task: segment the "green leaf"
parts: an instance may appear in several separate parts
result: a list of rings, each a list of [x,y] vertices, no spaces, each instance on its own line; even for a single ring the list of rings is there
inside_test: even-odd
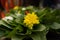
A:
[[[41,38],[39,34],[37,33],[35,33],[31,35],[32,39],[35,40],[41,40]]]
[[[24,36],[21,36],[17,37],[13,37],[12,40],[22,40],[26,37]]]
[[[17,31],[18,29],[20,33],[21,32],[23,31],[23,27],[19,25],[19,26],[16,27]]]
[[[42,31],[44,32],[38,32],[34,33],[31,35],[29,36],[31,36],[33,40],[46,40],[46,31]]]
[[[19,34],[19,37],[12,38],[12,40],[22,40],[27,37],[30,37],[34,40],[46,40],[46,37],[47,31],[43,31],[41,32],[35,32],[30,35],[20,36]]]
[[[4,35],[4,33],[1,29],[0,32],[0,37]]]
[[[41,25],[40,27],[40,31],[42,31],[46,29],[46,26],[45,25]]]
[[[4,22],[5,21],[0,20],[0,25],[2,25],[6,27],[11,29],[11,27]]]
[[[40,24],[36,27],[37,28],[32,31],[42,31],[46,29],[46,26],[41,24]]]
[[[9,37],[13,37],[17,34],[16,33],[20,32],[24,31],[23,30],[22,26],[19,26],[18,24],[18,26],[14,28],[11,32],[9,32],[7,36]]]
[[[24,38],[12,38],[12,40],[22,40]]]
[[[26,33],[26,35],[33,33],[32,32],[29,28]]]
[[[55,22],[51,25],[49,26],[53,29],[60,29],[60,24]]]

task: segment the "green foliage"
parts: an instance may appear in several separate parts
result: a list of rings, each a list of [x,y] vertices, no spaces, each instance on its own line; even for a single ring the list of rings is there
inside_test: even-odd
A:
[[[60,24],[59,23],[60,23],[60,10],[56,9],[53,10],[52,9],[46,8],[45,9],[40,9],[30,6],[29,7],[21,7],[18,10],[11,9],[10,12],[9,12],[10,14],[6,14],[6,16],[5,19],[3,18],[0,20],[0,36],[7,36],[7,37],[11,37],[12,38],[12,40],[21,40],[24,39],[25,37],[31,37],[33,40],[48,40],[46,39],[46,35],[51,27],[51,29],[55,29],[56,30],[56,29],[60,29]],[[33,29],[30,29],[26,27],[26,25],[23,23],[24,17],[26,15],[25,13],[28,10],[30,13],[35,12],[37,16],[39,17],[39,22],[41,22],[38,24],[37,25],[36,24],[33,26]],[[20,12],[19,11],[20,11]],[[18,12],[19,12],[19,13]],[[4,34],[4,35],[3,35]]]
[[[50,26],[51,28],[56,29],[60,29],[60,24],[55,22],[51,25]]]

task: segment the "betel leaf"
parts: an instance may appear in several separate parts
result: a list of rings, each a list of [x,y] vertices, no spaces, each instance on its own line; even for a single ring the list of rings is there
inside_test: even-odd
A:
[[[53,29],[60,29],[60,24],[56,22],[55,22],[51,25],[49,26]]]

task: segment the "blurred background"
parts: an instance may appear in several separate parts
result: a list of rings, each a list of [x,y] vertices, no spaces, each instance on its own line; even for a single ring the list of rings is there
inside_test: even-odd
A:
[[[48,7],[51,8],[58,8],[59,10],[60,6],[60,0],[0,0],[0,9],[6,9],[7,6],[9,9],[14,7],[15,6],[29,6],[30,5],[42,8]]]

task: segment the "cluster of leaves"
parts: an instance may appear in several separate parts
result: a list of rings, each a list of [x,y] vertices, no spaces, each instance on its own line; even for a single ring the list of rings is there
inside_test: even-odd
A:
[[[6,15],[9,16],[13,17],[13,20],[10,20],[8,19],[8,20],[3,20],[2,19],[0,20],[0,34],[2,35],[0,37],[2,36],[12,37],[12,40],[23,40],[23,38],[25,38],[25,37],[31,37],[33,40],[46,40],[46,35],[49,29],[51,28],[51,29],[60,29],[60,24],[59,24],[60,23],[60,18],[59,17],[60,17],[60,11],[57,9],[52,10],[52,9],[46,8],[45,9],[40,9],[30,6],[29,7],[21,7],[18,10],[11,9],[9,14]],[[26,27],[25,27],[25,25],[23,24],[24,16],[27,15],[25,13],[28,10],[31,13],[31,12],[35,12],[38,16],[40,21],[40,24],[37,25],[34,25],[33,29],[31,30]],[[18,11],[21,11],[19,12],[20,15],[17,15],[18,14]],[[24,8],[25,8],[25,9]],[[23,10],[24,9],[24,10]]]

